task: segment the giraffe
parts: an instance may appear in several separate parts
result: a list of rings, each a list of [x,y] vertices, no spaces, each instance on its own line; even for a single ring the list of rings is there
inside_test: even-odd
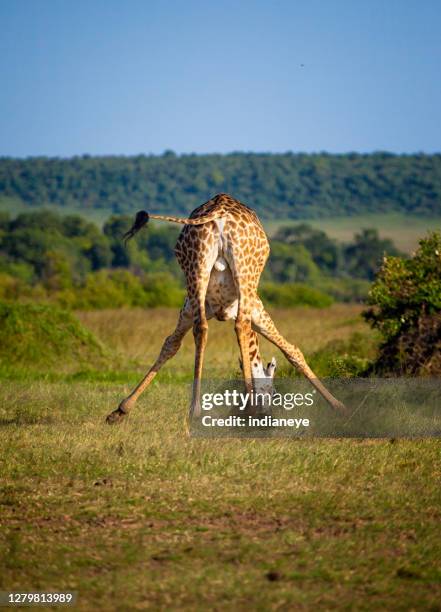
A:
[[[264,369],[260,355],[257,332],[279,348],[289,362],[301,372],[336,411],[345,413],[345,406],[333,396],[312,371],[299,348],[289,342],[281,335],[257,294],[258,283],[270,252],[268,240],[259,219],[253,210],[227,194],[218,194],[192,212],[189,218],[183,218],[151,214],[144,211],[138,212],[133,225],[123,238],[130,239],[152,218],[184,225],[175,247],[175,254],[186,279],[187,295],[175,329],[165,340],[158,357],[145,376],[134,389],[107,418],[108,423],[118,422],[128,414],[142,392],[147,388],[163,365],[176,354],[186,333],[192,328],[195,345],[194,375],[190,416],[199,416],[201,412],[200,396],[203,362],[208,333],[208,320],[213,317],[221,321],[234,319],[236,335],[240,350],[241,364],[246,390],[249,394],[253,389],[253,381],[260,377],[272,379],[276,365],[274,360]]]

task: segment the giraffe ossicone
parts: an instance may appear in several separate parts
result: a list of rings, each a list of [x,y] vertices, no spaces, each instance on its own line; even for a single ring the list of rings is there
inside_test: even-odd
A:
[[[186,279],[187,295],[175,329],[165,340],[157,359],[145,376],[135,388],[106,419],[109,424],[119,421],[129,412],[142,392],[146,389],[162,366],[176,354],[186,333],[192,328],[195,342],[195,359],[193,389],[190,415],[197,416],[201,413],[200,397],[203,361],[208,334],[208,320],[213,317],[221,321],[234,319],[236,335],[240,350],[243,375],[246,391],[251,393],[258,380],[272,386],[276,364],[274,359],[264,368],[259,349],[258,334],[262,335],[279,348],[291,364],[301,371],[334,409],[342,413],[346,412],[345,406],[331,394],[308,366],[301,351],[280,334],[257,294],[258,283],[270,252],[269,242],[255,211],[227,194],[219,194],[194,210],[188,218],[149,214],[143,211],[137,214],[134,224],[124,236],[129,240],[151,219],[174,222],[184,225],[176,243],[175,254]]]

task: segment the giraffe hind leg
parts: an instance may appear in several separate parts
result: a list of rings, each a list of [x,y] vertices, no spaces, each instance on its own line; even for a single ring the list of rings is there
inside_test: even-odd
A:
[[[246,391],[251,394],[253,388],[253,384],[250,353],[250,344],[252,337],[251,297],[253,289],[249,276],[248,270],[241,260],[239,255],[232,250],[226,254],[226,258],[231,271],[238,298],[238,302],[237,313],[235,321],[235,331],[241,355],[241,359],[242,369]]]

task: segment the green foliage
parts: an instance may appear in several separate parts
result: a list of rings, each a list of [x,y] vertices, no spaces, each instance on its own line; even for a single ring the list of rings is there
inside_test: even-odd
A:
[[[275,280],[280,283],[293,282],[305,282],[317,279],[320,273],[319,269],[313,260],[310,252],[301,244],[287,244],[277,241],[271,241],[271,254],[264,272],[264,279]]]
[[[0,366],[3,371],[10,369],[40,369],[45,368],[65,371],[78,365],[92,363],[96,366],[102,365],[108,360],[106,351],[99,341],[87,330],[81,325],[74,315],[67,311],[53,306],[37,304],[15,304],[0,302]]]
[[[131,218],[113,216],[105,225],[102,232],[94,225],[77,216],[61,216],[49,211],[40,211],[36,213],[25,213],[12,220],[6,215],[1,218],[0,251],[3,256],[0,266],[0,298],[13,300],[20,299],[56,302],[64,307],[83,309],[107,308],[126,306],[181,306],[183,299],[182,276],[174,259],[173,247],[178,233],[177,228],[153,227],[142,233],[125,247],[122,241],[122,236],[132,222]]]
[[[290,257],[294,259],[294,266],[304,277],[296,279],[302,281],[307,280],[313,282],[319,271],[328,277],[345,277],[372,280],[380,266],[384,255],[401,255],[391,240],[380,238],[376,229],[365,229],[360,233],[355,235],[354,242],[347,244],[340,244],[328,237],[325,232],[313,228],[307,224],[303,224],[296,226],[287,226],[282,228],[276,233],[272,242],[272,251],[273,267],[275,271],[289,269],[291,265]],[[306,251],[311,262],[316,266],[315,270],[308,268],[303,263],[303,271],[301,265],[305,258],[300,255]]]
[[[157,212],[186,214],[218,192],[228,192],[254,207],[261,217],[308,218],[375,212],[407,211],[416,214],[441,214],[441,154],[393,155],[388,153],[331,155],[324,153],[310,155],[289,153],[279,154],[234,153],[226,155],[177,155],[168,151],[161,156],[105,157],[86,156],[63,159],[42,157],[23,159],[1,158],[0,163],[0,197],[32,206],[51,205],[82,209],[108,209],[120,214],[138,209],[153,209]]]
[[[144,287],[146,296],[145,301],[145,307],[151,307],[163,306],[174,307],[181,307],[184,301],[185,292],[172,276],[166,273],[160,273],[153,275],[147,275],[144,283]]]
[[[280,229],[274,236],[274,240],[282,242],[288,245],[302,245],[309,253],[312,260],[323,272],[332,274],[338,272],[342,266],[342,254],[341,249],[335,241],[329,238],[325,232],[313,228],[307,224],[303,223],[296,226],[287,226]]]
[[[355,332],[346,340],[333,340],[329,342],[324,346],[308,357],[308,363],[316,374],[321,377],[336,377],[340,378],[364,376],[367,372],[377,354],[377,341],[372,335],[364,334],[359,332]]]
[[[387,257],[369,294],[368,303],[375,307],[366,311],[365,316],[375,328],[379,329],[386,339],[392,338],[417,322],[422,313],[429,314],[435,314],[441,310],[441,232],[434,232],[421,240],[419,248],[413,257],[407,260],[397,257]]]
[[[119,269],[115,270],[103,270],[88,275],[83,286],[59,292],[50,297],[64,307],[82,310],[127,307],[152,307],[161,306],[178,307],[182,306],[184,299],[184,291],[172,276],[165,274],[136,276],[128,270]]]
[[[280,229],[271,241],[271,254],[263,276],[264,281],[275,281],[280,283],[293,282],[307,283],[312,287],[329,294],[338,301],[355,302],[364,301],[368,293],[369,283],[378,269],[385,254],[394,255],[399,254],[392,241],[379,238],[377,230],[365,230],[356,235],[353,243],[340,244],[328,237],[325,232],[313,228],[305,223],[298,226],[287,226]]]
[[[174,256],[174,248],[180,227],[152,223],[125,246],[121,238],[133,221],[132,217],[112,215],[100,230],[93,224],[75,215],[63,216],[45,210],[34,213],[25,213],[12,220],[6,215],[1,218],[0,241],[0,296],[4,299],[22,298],[55,301],[64,307],[79,308],[104,308],[124,306],[177,306],[183,301],[183,275]],[[286,227],[279,231],[271,242],[271,254],[263,274],[264,297],[269,304],[289,306],[299,304],[322,303],[324,292],[341,301],[361,301],[366,294],[367,285],[363,278],[369,277],[387,248],[392,254],[396,252],[392,243],[380,239],[375,231],[365,231],[353,244],[341,245],[332,240],[323,232],[303,224],[297,227]],[[311,286],[309,290],[299,288],[298,283]],[[348,275],[351,269],[357,278]]]
[[[367,321],[382,334],[384,340],[377,367],[377,371],[406,371],[410,373],[423,372],[428,368],[434,374],[434,360],[441,346],[441,232],[434,232],[421,240],[418,249],[412,258],[406,260],[398,257],[387,257],[369,293],[368,303],[372,306],[363,313]],[[436,360],[436,368],[441,366]]]
[[[125,306],[137,306],[142,305],[143,289],[141,284],[138,278],[126,270],[118,270],[112,271],[102,270],[95,273],[87,275],[84,284],[72,290],[63,291],[58,293],[54,297],[62,306],[82,310],[112,308],[119,308]]]
[[[5,272],[0,272],[0,300],[15,300],[22,296],[23,294],[24,285],[21,279]]]
[[[345,269],[351,277],[373,280],[378,269],[385,254],[392,256],[397,256],[402,255],[396,248],[392,241],[388,239],[380,239],[377,229],[365,229],[360,233],[355,235],[354,244],[347,245],[344,250]]]
[[[332,304],[333,300],[330,296],[308,286],[297,283],[289,283],[281,285],[273,283],[264,283],[260,289],[259,293],[263,301],[275,306],[284,307],[290,307],[302,305],[310,306],[318,308],[323,308]]]
[[[361,303],[365,301],[371,284],[367,280],[361,279],[355,279],[347,276],[339,277],[329,277],[321,276],[317,282],[317,287],[322,291],[328,294],[339,302],[354,302]]]
[[[32,266],[27,263],[23,262],[15,262],[5,261],[3,258],[0,262],[0,273],[6,274],[18,279],[27,283],[31,283],[34,276],[34,271]]]
[[[80,217],[71,216],[63,217],[50,211],[42,210],[37,212],[19,214],[17,218],[4,225],[3,231],[0,235],[0,249],[6,256],[8,263],[25,263],[33,269],[35,279],[47,279],[53,269],[58,274],[61,268],[65,269],[63,274],[72,276],[74,280],[80,280],[90,270],[107,265],[110,261],[110,248],[105,238],[96,226],[91,223],[86,222]]]

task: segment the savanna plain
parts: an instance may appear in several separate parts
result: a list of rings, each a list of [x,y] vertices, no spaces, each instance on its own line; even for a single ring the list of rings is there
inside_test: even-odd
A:
[[[127,393],[154,360],[166,335],[173,329],[178,313],[173,309],[76,312],[81,323],[105,346],[101,358],[92,364],[66,351],[51,366],[37,355],[27,370],[9,369],[2,376],[0,418],[1,451],[0,544],[1,557],[0,588],[4,590],[77,590],[78,609],[233,610],[440,610],[441,592],[440,578],[441,460],[438,440],[359,440],[209,439],[191,438],[185,429],[193,362],[193,338],[189,333],[177,357],[166,365],[125,422],[111,427],[105,424],[105,417]],[[336,351],[344,362],[346,347],[369,346],[376,340],[360,316],[360,306],[339,304],[322,310],[302,308],[272,311],[282,333],[298,345],[318,367]],[[204,375],[229,379],[238,374],[238,351],[232,325],[211,321]],[[264,341],[261,348],[266,361],[276,354],[280,376],[293,375],[274,348]]]

